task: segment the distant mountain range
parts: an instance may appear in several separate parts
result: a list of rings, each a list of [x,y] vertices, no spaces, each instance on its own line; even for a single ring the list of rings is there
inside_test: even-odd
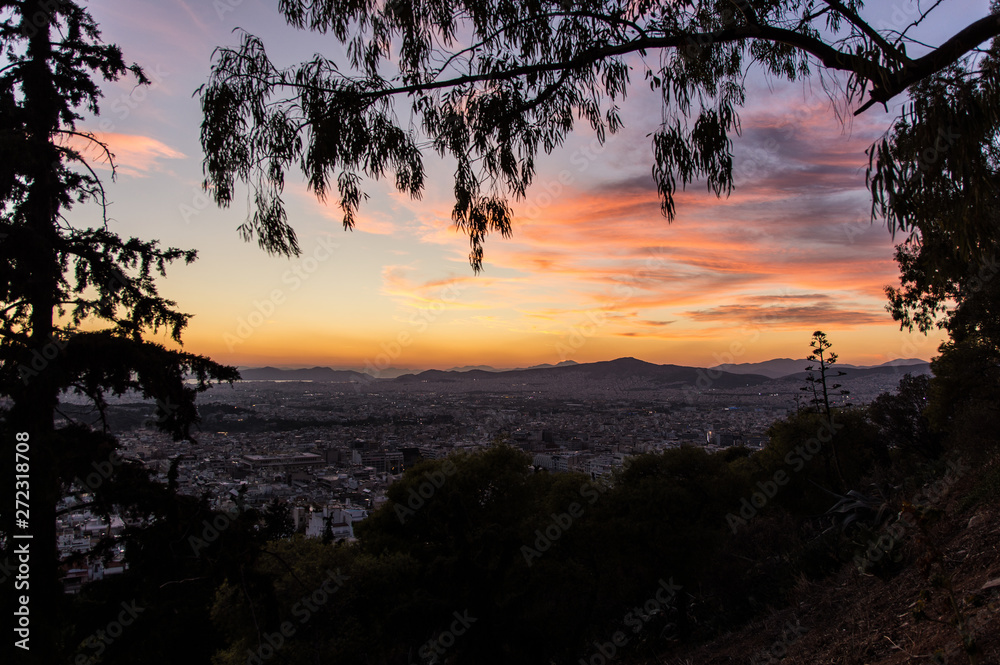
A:
[[[472,380],[480,381],[485,384],[518,383],[536,383],[541,384],[554,381],[564,384],[577,381],[594,382],[643,380],[664,388],[678,388],[688,385],[693,385],[706,373],[706,369],[666,364],[659,365],[632,358],[620,358],[616,360],[581,364],[576,363],[553,366],[501,371],[472,370],[463,372],[431,370],[396,378],[396,382],[466,382]],[[754,385],[770,380],[767,376],[748,374],[739,375],[721,372],[710,379],[713,386],[719,388]]]
[[[420,381],[507,381],[570,378],[580,378],[592,380],[623,379],[644,379],[663,385],[695,384],[701,376],[710,376],[713,387],[725,387],[755,385],[776,379],[802,380],[806,375],[805,367],[816,364],[804,359],[778,358],[757,363],[742,363],[704,368],[679,365],[658,365],[633,358],[619,358],[595,363],[579,363],[569,360],[553,365],[547,364],[515,369],[497,369],[488,365],[458,367],[448,370],[435,369],[420,371],[392,368],[381,371],[377,378],[363,372],[325,367],[313,367],[298,369],[280,369],[276,367],[259,367],[239,370],[244,381],[317,381],[327,383],[366,383],[374,380],[407,382]],[[910,358],[889,361],[880,365],[862,366],[836,363],[833,371],[845,371],[845,378],[857,378],[878,374],[930,374],[930,364],[923,360]]]
[[[918,361],[913,364],[901,365],[887,364],[870,367],[852,368],[846,365],[842,366],[838,364],[833,367],[831,376],[835,378],[842,371],[841,379],[852,379],[882,375],[892,375],[901,378],[905,374],[931,374],[930,365],[927,361]],[[807,377],[810,372],[803,371],[781,377],[782,380],[801,380]]]
[[[241,376],[246,381],[309,381],[335,383],[353,383],[391,380],[399,383],[479,381],[486,383],[573,381],[644,380],[664,388],[691,385],[710,379],[712,387],[721,388],[756,385],[777,379],[800,380],[808,374],[804,369],[812,363],[805,360],[775,359],[758,363],[745,363],[702,368],[665,364],[659,365],[632,358],[620,358],[615,360],[591,363],[562,362],[555,365],[541,365],[522,369],[500,370],[487,366],[464,367],[447,370],[430,370],[393,376],[387,372],[377,379],[368,374],[352,370],[337,370],[327,367],[295,369],[281,369],[273,367],[242,369]],[[888,374],[925,374],[930,372],[928,362],[917,359],[894,360],[877,366],[834,365],[834,371],[844,371],[846,379]]]
[[[527,369],[539,369],[557,367],[572,366],[580,364],[571,360],[567,360],[556,364],[542,364],[533,366],[526,368],[501,369],[486,365],[455,367],[445,371],[454,372],[464,372],[476,370],[491,372],[496,372],[519,371]]]
[[[351,370],[337,370],[327,367],[319,367],[296,369],[281,369],[269,366],[260,368],[241,369],[240,373],[243,380],[250,381],[312,381],[337,383],[360,382],[368,382],[374,380],[370,375]]]
[[[323,367],[288,369],[265,366],[267,367],[241,369],[241,376],[248,381],[312,381],[337,383],[342,382],[366,382],[375,379],[394,379],[400,376],[418,374],[421,370],[391,367],[378,370],[368,371],[351,369]],[[500,373],[516,370],[498,369],[487,365],[455,367],[446,371],[459,373],[475,371],[482,371]],[[569,360],[556,364],[544,364],[522,369],[538,369],[578,365],[575,361]]]
[[[745,363],[722,365],[716,366],[710,369],[720,369],[730,373],[739,374],[758,374],[774,378],[788,377],[792,375],[807,374],[805,368],[816,363],[804,359],[798,360],[787,358],[779,358],[756,363]],[[897,359],[879,365],[865,366],[837,363],[834,368],[845,370],[864,370],[890,368],[909,367],[921,365],[930,365],[925,361],[918,359]]]

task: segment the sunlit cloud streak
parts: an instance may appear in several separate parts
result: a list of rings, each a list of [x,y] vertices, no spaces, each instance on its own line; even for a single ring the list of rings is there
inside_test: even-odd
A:
[[[139,135],[95,132],[93,138],[107,146],[107,151],[94,141],[82,135],[71,135],[65,138],[64,144],[78,151],[92,167],[100,169],[110,169],[113,162],[117,173],[134,177],[148,177],[152,172],[161,170],[161,161],[166,160],[186,159],[185,155],[153,137]],[[108,150],[113,160],[109,160]]]

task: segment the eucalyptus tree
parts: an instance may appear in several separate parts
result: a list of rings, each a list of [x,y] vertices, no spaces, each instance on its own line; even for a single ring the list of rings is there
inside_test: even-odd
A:
[[[313,192],[322,199],[335,192],[346,228],[354,226],[366,178],[392,178],[399,190],[417,198],[424,189],[427,153],[449,156],[455,162],[453,222],[469,235],[473,268],[482,268],[484,239],[491,233],[510,234],[513,201],[523,196],[534,178],[537,156],[558,149],[581,120],[603,141],[623,126],[620,104],[641,82],[661,97],[662,115],[649,123],[652,171],[667,219],[673,219],[677,189],[701,180],[718,196],[733,189],[733,140],[740,130],[739,111],[747,99],[745,76],[755,62],[770,76],[791,80],[829,71],[846,76],[845,101],[858,114],[898,98],[911,86],[945,70],[971,79],[985,75],[968,66],[982,44],[1000,33],[996,14],[983,15],[935,46],[924,46],[913,34],[949,8],[949,1],[913,7],[914,13],[891,29],[876,23],[860,0],[699,0],[691,2],[659,2],[651,0],[424,0],[416,2],[360,0],[282,0],[278,7],[290,26],[330,34],[346,49],[340,61],[321,55],[290,68],[273,64],[259,38],[245,33],[239,47],[217,49],[210,80],[202,89],[205,186],[220,205],[231,205],[238,181],[248,184],[254,204],[241,233],[273,253],[296,254],[299,246],[281,197],[287,173],[300,168]],[[872,146],[870,175],[877,213],[885,213],[892,229],[912,230],[914,217],[879,206],[902,189],[896,157],[886,146]],[[915,104],[907,113],[919,115],[925,109]]]
[[[195,253],[116,234],[107,215],[104,184],[78,145],[91,144],[111,162],[113,155],[99,137],[79,127],[84,114],[99,114],[100,84],[131,75],[139,85],[149,83],[140,66],[126,62],[118,46],[103,43],[97,25],[81,4],[67,0],[6,0],[0,3],[0,44],[5,62],[0,71],[0,395],[0,431],[5,479],[18,472],[19,487],[30,488],[30,519],[15,523],[12,501],[2,507],[5,554],[30,541],[30,588],[12,594],[29,596],[32,621],[29,645],[37,662],[53,662],[61,631],[56,612],[60,595],[55,534],[56,504],[71,480],[97,468],[113,468],[108,456],[115,448],[103,418],[107,395],[135,391],[156,401],[157,424],[178,438],[186,437],[195,418],[194,396],[213,381],[236,379],[236,371],[201,357],[148,341],[149,334],[165,331],[177,343],[189,317],[157,292],[155,279],[172,261],[194,261]],[[97,409],[95,423],[68,422],[57,416],[60,396],[71,390],[86,395]],[[79,214],[70,223],[67,210],[90,202],[94,223],[83,225]],[[4,591],[13,591],[14,576],[4,575]],[[113,483],[103,477],[98,494]],[[11,538],[30,534],[31,540]]]
[[[1000,270],[1000,210],[997,199],[1000,174],[1000,52],[995,43],[972,63],[953,65],[913,86],[913,100],[871,156],[883,166],[873,178],[874,210],[912,232],[897,247],[897,260],[901,269],[901,287],[887,289],[892,314],[905,327],[926,332],[936,327],[957,327],[953,304],[971,303],[995,289],[994,278]],[[1000,348],[1000,335],[993,331],[993,343]]]
[[[902,328],[926,333],[938,328],[946,330],[950,339],[940,347],[941,356],[931,365],[936,378],[930,384],[928,414],[936,425],[950,430],[950,424],[983,419],[963,413],[963,408],[982,408],[993,412],[1000,387],[1000,265],[1000,58],[996,42],[973,62],[953,65],[913,86],[913,101],[872,156],[886,166],[874,181],[875,210],[910,230],[895,250],[900,270],[900,286],[887,287],[888,309]]]

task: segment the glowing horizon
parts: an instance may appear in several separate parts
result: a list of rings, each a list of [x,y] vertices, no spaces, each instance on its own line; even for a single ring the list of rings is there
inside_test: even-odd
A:
[[[898,284],[892,238],[883,225],[870,223],[870,199],[864,183],[865,149],[891,125],[896,115],[873,109],[842,125],[822,90],[752,78],[734,161],[737,187],[731,197],[718,200],[697,184],[679,196],[675,223],[663,219],[652,178],[648,118],[659,116],[658,98],[635,88],[622,110],[626,128],[601,147],[587,131],[576,132],[559,152],[538,159],[537,177],[525,200],[513,203],[517,214],[513,239],[488,238],[483,274],[474,275],[467,261],[468,241],[451,225],[451,165],[428,157],[428,186],[421,201],[410,200],[383,183],[368,183],[356,232],[344,233],[337,208],[320,204],[306,191],[299,174],[290,174],[285,199],[303,251],[297,259],[274,258],[239,240],[235,231],[246,211],[241,197],[231,210],[219,210],[201,193],[200,109],[192,91],[207,80],[212,49],[235,42],[235,25],[262,37],[273,58],[289,65],[329,47],[329,39],[285,27],[272,7],[255,2],[190,5],[182,1],[144,4],[141,12],[122,0],[105,0],[89,6],[107,41],[121,44],[127,60],[140,62],[151,75],[153,86],[137,89],[131,80],[106,87],[102,117],[82,123],[81,129],[99,132],[117,155],[118,180],[108,184],[114,231],[200,252],[193,266],[175,266],[159,281],[161,292],[192,316],[183,348],[234,365],[436,368],[483,365],[501,368],[634,357],[650,362],[695,366],[717,365],[731,354],[737,363],[807,355],[811,332],[825,330],[844,364],[873,365],[899,358],[931,359],[944,336],[903,333],[885,310],[884,286]],[[94,224],[95,209],[81,206],[71,216],[79,224]],[[964,12],[933,28],[944,35],[962,22]],[[969,13],[984,14],[987,3],[969,1]]]

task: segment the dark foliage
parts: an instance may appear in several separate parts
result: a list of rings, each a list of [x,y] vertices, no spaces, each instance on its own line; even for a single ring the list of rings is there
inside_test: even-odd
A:
[[[820,70],[846,73],[845,101],[859,112],[890,101],[911,86],[942,70],[988,90],[993,73],[961,68],[963,58],[999,31],[994,15],[982,17],[921,58],[908,56],[909,32],[881,29],[866,19],[863,4],[793,0],[742,2],[708,0],[686,3],[610,0],[514,2],[470,0],[380,4],[350,0],[283,0],[278,7],[290,26],[326,33],[346,47],[348,62],[335,62],[322,55],[288,69],[273,64],[259,38],[245,33],[239,47],[217,49],[211,79],[201,91],[206,188],[221,206],[233,203],[239,182],[249,184],[253,205],[241,232],[270,252],[296,254],[299,246],[283,202],[284,180],[291,170],[301,169],[317,198],[324,199],[335,190],[346,229],[354,226],[366,179],[390,178],[399,191],[419,198],[424,188],[426,152],[446,156],[455,163],[453,222],[469,236],[473,268],[482,268],[484,241],[489,234],[510,235],[512,228],[511,200],[521,199],[534,179],[536,157],[558,150],[580,120],[590,127],[601,142],[621,128],[620,101],[646,87],[660,98],[663,114],[650,127],[652,167],[664,215],[673,219],[677,189],[699,182],[719,196],[733,188],[733,140],[740,132],[739,111],[746,99],[745,76],[752,63],[778,79],[795,80]],[[910,165],[882,141],[871,150],[873,209],[905,232],[915,224],[914,216],[896,203],[909,189]],[[964,99],[950,110],[955,118],[988,116],[997,107]],[[919,103],[908,108],[901,121],[934,121],[932,112]],[[949,165],[977,148],[966,141]],[[920,23],[941,3],[920,10]],[[965,217],[960,221],[971,233],[975,220]]]

